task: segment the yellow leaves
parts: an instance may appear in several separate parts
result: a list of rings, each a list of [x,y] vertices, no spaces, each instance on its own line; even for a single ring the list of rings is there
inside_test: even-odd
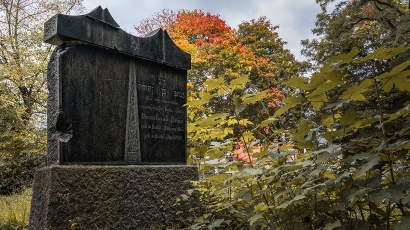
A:
[[[204,83],[207,85],[207,89],[211,90],[216,88],[220,87],[220,85],[224,83],[224,79],[222,76],[216,79],[209,79]]]
[[[277,120],[276,118],[272,117],[269,118],[263,121],[259,124],[261,128],[262,127],[265,127],[272,123],[276,120]]]
[[[246,131],[243,133],[243,137],[245,141],[249,141],[255,139],[255,138],[252,132],[250,131]]]
[[[238,121],[238,124],[241,124],[242,126],[253,125],[253,123],[248,119],[242,119]]]
[[[289,109],[296,106],[297,105],[301,103],[301,97],[289,97],[291,98],[284,99],[283,102],[285,105],[281,107],[277,110],[273,116],[273,117],[277,117],[283,114],[284,113]]]
[[[188,105],[193,106],[197,106],[205,104],[209,102],[214,96],[209,93],[205,91],[200,91],[199,94],[200,99],[194,100],[191,101],[185,104],[186,107]]]
[[[341,124],[341,125],[346,126],[355,123],[356,119],[356,112],[351,105],[345,112],[344,114],[339,120]]]
[[[343,54],[336,56],[332,57],[328,59],[328,63],[336,63],[340,65],[343,64],[350,63],[353,59],[359,52],[360,51],[356,48],[354,48],[347,54]]]
[[[188,88],[194,89],[194,86],[192,82],[188,82],[187,85]]]
[[[282,83],[290,87],[300,88],[298,89],[307,90],[309,88],[308,83],[309,78],[298,77],[294,77],[289,80],[285,82]]]
[[[326,170],[323,175],[326,177],[331,178],[329,179],[334,179],[335,177],[334,172]]]
[[[330,125],[334,123],[334,120],[332,115],[326,115],[328,116],[323,116],[322,120],[322,124],[328,127],[330,127]]]
[[[261,99],[265,98],[265,95],[271,90],[266,90],[259,92],[256,94],[244,94],[246,95],[242,96],[242,100],[244,104],[253,104],[260,101]]]
[[[375,59],[380,61],[389,59],[397,55],[398,54],[403,52],[409,49],[409,47],[406,47],[406,44],[403,44],[396,48],[390,48],[380,47],[373,52],[369,53],[366,57],[360,58],[354,61],[354,63],[358,63],[368,61],[366,60],[371,60]]]
[[[359,86],[358,83],[356,83],[353,85],[344,92],[340,98],[343,99],[350,99],[356,101],[365,101],[366,99],[363,94],[364,93],[368,90],[367,89]]]
[[[216,114],[210,115],[207,117],[201,118],[203,119],[198,119],[197,121],[193,123],[195,126],[204,127],[210,127],[225,121],[225,117],[226,118],[228,114],[224,113],[220,114]]]
[[[401,90],[410,92],[410,79],[407,77],[410,76],[410,70],[409,70],[387,77],[382,80],[383,90],[388,93],[389,92],[390,92],[394,85]]]
[[[230,89],[243,88],[245,85],[249,80],[249,76],[241,76],[233,80],[229,83],[229,87]]]
[[[326,94],[322,93],[312,96],[314,95],[308,95],[308,97],[310,101],[311,104],[316,111],[319,111],[321,107],[322,107],[325,102],[328,102],[328,98],[327,98]]]

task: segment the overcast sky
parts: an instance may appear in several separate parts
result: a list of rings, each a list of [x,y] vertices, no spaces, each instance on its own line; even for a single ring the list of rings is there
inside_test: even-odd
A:
[[[168,9],[176,11],[180,9],[192,10],[197,9],[201,9],[206,12],[216,15],[220,15],[220,18],[233,28],[236,28],[243,21],[247,21],[265,16],[271,21],[273,25],[280,25],[278,32],[280,37],[289,44],[284,47],[290,50],[298,60],[306,60],[300,54],[301,47],[300,42],[301,40],[314,37],[310,30],[314,28],[315,15],[321,11],[319,5],[315,3],[315,0],[84,0],[84,5],[86,8],[85,14],[89,12],[100,4],[103,8],[107,8],[120,27],[128,32],[134,31],[134,25],[139,25],[141,20],[149,17],[163,9]]]

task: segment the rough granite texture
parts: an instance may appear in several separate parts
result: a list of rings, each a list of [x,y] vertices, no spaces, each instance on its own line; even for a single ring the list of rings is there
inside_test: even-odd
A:
[[[189,209],[199,207],[199,198],[195,195],[191,196],[180,206],[175,204],[178,197],[193,187],[190,181],[198,180],[197,167],[179,165],[175,166],[153,165],[112,166],[72,165],[51,165],[38,170],[35,175],[29,225],[29,230],[59,229],[70,229],[71,224],[76,223],[76,229],[145,229],[155,226],[167,227],[178,223],[177,217],[187,218]],[[177,216],[177,211],[185,211]]]

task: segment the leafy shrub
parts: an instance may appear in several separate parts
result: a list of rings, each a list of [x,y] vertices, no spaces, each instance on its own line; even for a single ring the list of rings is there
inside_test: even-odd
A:
[[[267,111],[267,119],[256,125],[241,113],[248,105],[264,101],[263,93],[235,95],[236,89],[243,88],[247,81],[246,76],[241,76],[231,82],[224,82],[218,79],[210,80],[202,95],[206,96],[187,105],[207,104],[211,98],[222,92],[227,100],[232,100],[234,114],[209,114],[188,125],[192,158],[200,167],[201,172],[206,173],[211,166],[206,164],[209,159],[223,159],[225,153],[237,144],[250,161],[222,162],[230,172],[208,176],[196,186],[203,204],[201,216],[193,216],[195,223],[190,229],[233,228],[260,229],[407,229],[410,224],[410,140],[408,130],[410,108],[409,85],[409,59],[379,75],[373,67],[379,63],[390,62],[409,47],[401,46],[397,48],[380,48],[364,57],[360,57],[357,50],[332,58],[310,78],[295,77],[283,83],[293,89],[272,117]],[[351,78],[349,66],[357,64],[370,67],[368,73],[357,79]],[[393,94],[399,96],[400,105],[392,110],[390,105],[383,107]],[[395,127],[403,128],[399,132]],[[234,131],[234,126],[241,127]]]
[[[8,195],[20,192],[27,188],[32,186],[34,174],[37,169],[45,165],[46,161],[46,156],[43,154],[30,153],[28,154],[22,154],[14,156],[5,156],[0,158],[0,195]]]

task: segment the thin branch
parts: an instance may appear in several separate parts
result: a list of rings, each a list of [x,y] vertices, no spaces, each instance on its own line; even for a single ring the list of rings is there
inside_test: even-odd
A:
[[[401,16],[405,15],[404,14],[404,13],[394,6],[387,2],[383,2],[378,0],[374,0],[375,4],[376,2],[378,3],[385,6],[392,8]],[[377,7],[376,3],[375,6]],[[384,10],[379,10],[382,11]]]

